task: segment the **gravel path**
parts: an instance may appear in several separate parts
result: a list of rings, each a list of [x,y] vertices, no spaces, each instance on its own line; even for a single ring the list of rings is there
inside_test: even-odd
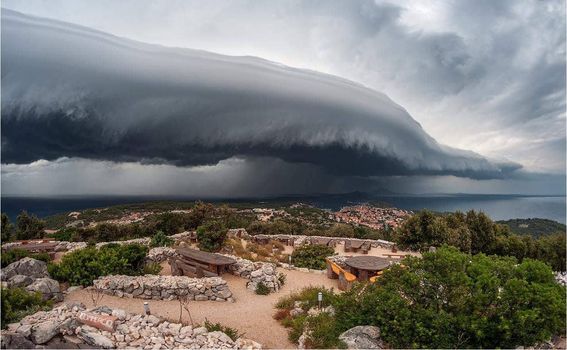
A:
[[[301,289],[307,286],[321,286],[337,288],[337,281],[329,279],[323,274],[308,273],[280,268],[278,270],[287,275],[285,286],[277,293],[273,293],[267,296],[260,296],[246,289],[246,279],[227,274],[222,276],[227,282],[236,299],[235,303],[205,301],[193,302],[191,306],[191,315],[195,323],[202,323],[206,318],[212,322],[219,322],[224,325],[232,327],[244,333],[246,337],[259,342],[266,348],[296,348],[287,338],[287,330],[271,317],[275,312],[274,305],[281,297],[295,290]],[[115,308],[121,308],[130,312],[143,313],[143,299],[120,298],[111,296],[105,296],[99,304]],[[179,322],[179,303],[175,301],[159,301],[149,300],[150,309],[153,314]],[[84,303],[88,308],[93,305],[87,292],[80,290],[68,294],[64,301],[78,301]],[[189,322],[188,316],[184,310],[183,321]]]

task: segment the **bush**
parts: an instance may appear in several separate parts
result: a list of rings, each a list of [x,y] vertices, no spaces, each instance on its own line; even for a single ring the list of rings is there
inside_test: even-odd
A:
[[[223,246],[226,239],[227,233],[228,231],[224,225],[219,221],[212,221],[197,227],[197,237],[199,244],[199,248],[204,251],[215,252],[219,251]]]
[[[168,247],[173,245],[174,241],[174,240],[167,236],[161,231],[158,231],[152,238],[150,242],[150,247]]]
[[[280,272],[277,277],[278,279],[278,281],[280,285],[281,286],[285,285],[286,279],[286,275],[284,273]]]
[[[490,257],[480,254],[473,256],[459,252],[456,248],[442,247],[434,253],[425,253],[422,258],[406,258],[403,263],[406,267],[394,266],[387,270],[376,283],[357,286],[341,295],[335,303],[337,323],[340,332],[359,325],[372,325],[380,327],[383,339],[395,348],[514,348],[520,345],[527,347],[548,339],[553,335],[565,333],[565,288],[554,282],[552,270],[544,263],[528,259],[518,265],[515,258]]]
[[[305,245],[294,249],[292,256],[292,262],[294,266],[299,267],[321,270],[326,268],[325,258],[334,254],[334,249],[330,247],[321,245]]]
[[[266,295],[270,294],[270,289],[262,282],[258,282],[255,289],[255,293],[258,295]]]
[[[144,261],[149,248],[138,244],[119,245],[113,244],[109,244],[98,249],[91,247],[74,251],[64,256],[59,264],[52,264],[48,265],[49,272],[53,278],[63,282],[68,282],[72,285],[80,285],[87,286],[92,284],[94,280],[101,276],[116,274],[131,275],[141,275],[144,271]]]
[[[20,240],[24,240],[42,238],[44,235],[45,222],[41,220],[34,215],[29,215],[26,211],[22,211],[17,217],[16,226],[16,238]]]
[[[317,296],[320,291],[323,295],[323,301],[322,306],[326,306],[333,305],[337,297],[334,293],[333,289],[327,289],[323,287],[306,287],[297,292],[291,293],[279,299],[276,305],[276,309],[286,309],[290,310],[294,308],[294,304],[296,301],[300,301],[302,305],[303,311],[308,311],[311,307],[318,306]]]
[[[144,265],[143,272],[144,275],[148,274],[151,275],[157,275],[161,272],[162,268],[162,266],[158,263],[148,263]]]
[[[334,316],[333,316],[325,312],[323,312],[314,316],[310,316],[306,318],[304,325],[310,332],[305,343],[306,347],[312,349],[327,349],[346,348],[346,344],[339,340],[338,338],[341,333],[338,329]]]
[[[29,315],[41,310],[49,310],[52,306],[52,301],[43,301],[41,293],[38,292],[32,293],[20,288],[1,288],[1,326],[3,330],[9,323],[16,322]]]
[[[31,253],[24,249],[15,248],[4,252],[1,255],[1,267],[3,268],[14,262],[15,262],[25,257],[29,257],[46,262],[46,263],[51,261],[51,256],[47,253]]]
[[[212,323],[205,319],[204,326],[207,330],[209,332],[220,331],[224,333],[228,336],[234,341],[243,336],[244,336],[244,333],[239,333],[236,329],[226,326],[221,325],[223,324],[217,323]]]

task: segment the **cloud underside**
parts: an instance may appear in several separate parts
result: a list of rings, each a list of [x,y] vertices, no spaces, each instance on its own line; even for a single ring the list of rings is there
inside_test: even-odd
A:
[[[331,175],[346,176],[446,175],[480,179],[505,178],[521,167],[516,163],[491,161],[475,153],[443,146],[430,137],[406,111],[383,94],[337,77],[287,67],[252,57],[230,57],[195,50],[167,48],[139,43],[56,21],[41,19],[2,10],[2,163],[27,164],[41,159],[55,160],[65,156],[103,161],[163,164],[186,167],[217,164],[225,159],[236,158],[255,160],[278,159],[291,164],[307,164]]]

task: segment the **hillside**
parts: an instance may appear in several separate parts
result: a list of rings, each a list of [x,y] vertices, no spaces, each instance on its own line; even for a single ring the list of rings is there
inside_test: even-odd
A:
[[[535,218],[528,219],[513,219],[509,220],[497,221],[498,223],[507,225],[514,233],[524,235],[530,235],[534,237],[538,237],[559,232],[566,232],[566,225],[560,223],[552,220],[547,219]]]

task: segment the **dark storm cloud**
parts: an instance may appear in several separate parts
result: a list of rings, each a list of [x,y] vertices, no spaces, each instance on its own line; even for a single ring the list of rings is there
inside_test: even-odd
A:
[[[2,10],[2,163],[28,163],[41,159],[53,160],[63,157],[184,166],[209,165],[233,157],[254,158],[267,157],[281,159],[288,163],[307,163],[320,167],[333,174],[362,176],[381,175],[451,175],[476,178],[502,178],[519,168],[518,164],[492,162],[477,154],[440,145],[401,107],[382,94],[346,80],[309,71],[294,69],[252,57],[233,57],[186,49],[175,49],[143,44],[77,26]]]

